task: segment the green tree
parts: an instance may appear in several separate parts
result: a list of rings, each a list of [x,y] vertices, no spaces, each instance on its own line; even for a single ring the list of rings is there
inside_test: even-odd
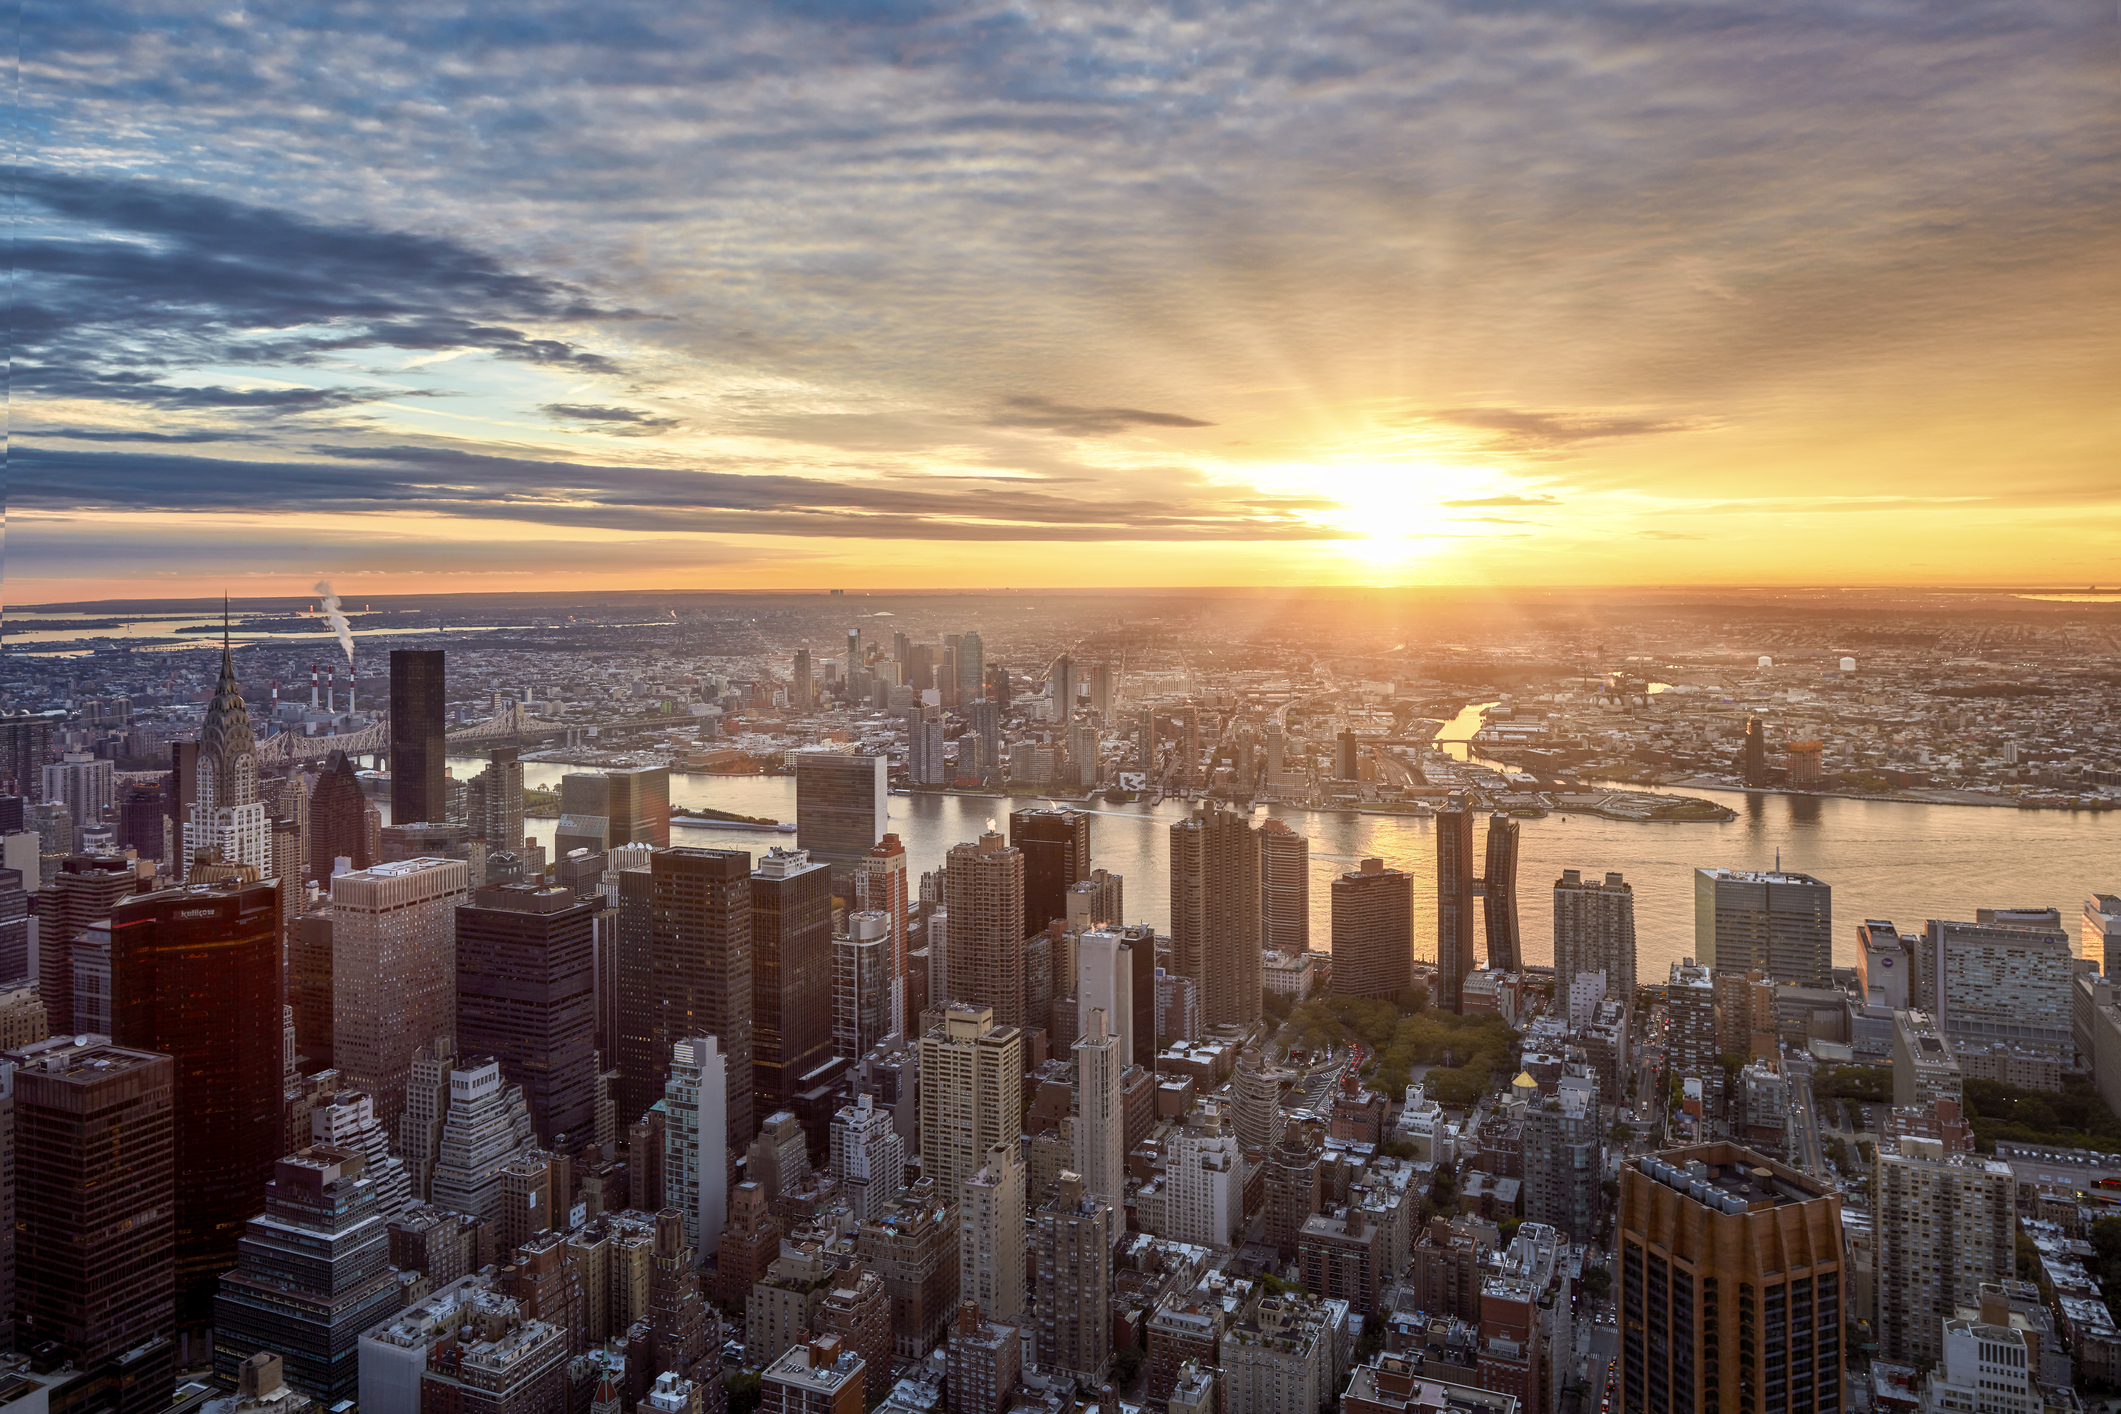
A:
[[[1583,1271],[1583,1282],[1586,1293],[1596,1299],[1603,1299],[1610,1293],[1613,1282],[1609,1269],[1603,1266],[1589,1266]]]
[[[727,1383],[727,1407],[730,1414],[751,1414],[759,1405],[761,1398],[761,1374],[756,1371],[739,1371],[729,1377]]]

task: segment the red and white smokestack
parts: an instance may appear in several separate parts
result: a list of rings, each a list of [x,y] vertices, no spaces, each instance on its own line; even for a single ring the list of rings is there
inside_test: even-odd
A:
[[[275,679],[271,684],[271,709],[273,718],[277,718],[280,704],[280,683]]]
[[[311,687],[310,708],[314,711],[319,707],[320,673],[319,665],[313,663],[311,674]]]

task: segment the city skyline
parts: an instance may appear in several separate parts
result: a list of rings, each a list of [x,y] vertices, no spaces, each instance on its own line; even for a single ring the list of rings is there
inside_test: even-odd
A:
[[[1263,5],[1210,26],[1181,12],[991,11],[938,3],[867,7],[626,7],[451,19],[294,8],[248,22],[146,18],[115,2],[41,13],[25,33],[39,141],[16,175],[29,320],[20,324],[9,591],[17,604],[331,580],[346,594],[436,589],[998,585],[1058,549],[1090,584],[1961,583],[2110,581],[2116,505],[2109,329],[2115,294],[2108,13],[2081,6],[1896,13],[1522,8],[1503,15],[1348,5],[1327,16]]]

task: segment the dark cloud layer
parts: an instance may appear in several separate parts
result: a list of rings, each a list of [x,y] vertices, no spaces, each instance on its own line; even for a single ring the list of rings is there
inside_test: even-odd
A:
[[[328,223],[225,197],[135,180],[66,174],[14,165],[2,170],[24,216],[11,250],[18,295],[10,309],[16,340],[12,387],[53,397],[103,399],[174,411],[210,410],[279,415],[342,409],[409,394],[405,390],[370,388],[242,388],[182,382],[186,369],[234,363],[306,368],[326,354],[378,348],[423,352],[473,348],[502,359],[594,373],[613,371],[612,361],[571,342],[522,330],[518,323],[625,318],[560,282],[510,271],[492,256],[455,241],[349,222]]]
[[[246,461],[166,454],[85,452],[19,446],[11,452],[15,501],[30,508],[366,513],[410,509],[465,518],[645,531],[688,531],[895,539],[1143,540],[1150,539],[1299,540],[1343,538],[1291,516],[1303,503],[1230,505],[1213,500],[1085,499],[940,480],[927,489],[778,475],[591,465],[481,455],[433,448],[319,446],[327,461]]]
[[[1006,428],[1027,428],[1080,437],[1107,435],[1137,427],[1198,428],[1214,425],[1208,422],[1176,414],[1117,407],[1082,407],[1062,404],[1041,396],[1021,395],[1005,399],[1001,407],[986,419],[987,425]]]
[[[653,436],[681,425],[681,419],[657,416],[637,409],[613,406],[560,403],[541,404],[540,410],[556,420],[597,424],[605,431],[626,435]]]

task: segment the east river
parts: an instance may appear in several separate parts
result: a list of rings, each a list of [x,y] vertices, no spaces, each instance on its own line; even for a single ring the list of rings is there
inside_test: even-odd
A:
[[[1971,918],[1979,906],[2059,906],[2072,938],[2079,934],[2082,903],[2091,892],[2121,892],[2121,812],[2076,813],[1697,791],[1731,806],[1738,818],[1720,823],[1646,824],[1558,814],[1522,822],[1518,901],[1527,962],[1551,960],[1551,886],[1566,866],[1597,874],[1618,870],[1635,887],[1640,975],[1647,981],[1693,950],[1693,868],[1707,866],[1765,869],[1775,865],[1815,875],[1833,887],[1836,962],[1851,964],[1855,926],[1866,918],[1888,918],[1912,932],[1928,917]],[[1330,946],[1330,882],[1336,873],[1372,855],[1416,875],[1416,955],[1434,956],[1434,826],[1428,819],[1276,807],[1268,809],[1310,840],[1311,947],[1323,951]],[[1168,927],[1168,826],[1189,808],[1176,800],[1159,805],[1094,806],[1092,862],[1124,876],[1128,919]],[[1028,798],[891,796],[890,824],[905,844],[914,873],[939,867],[951,845],[977,837],[987,820],[1036,803]],[[795,818],[794,778],[672,775],[672,803],[789,821]],[[672,841],[702,847],[764,850],[798,843],[793,835],[678,825]],[[526,785],[553,790],[571,766],[527,761]],[[527,832],[550,847],[556,820],[528,821]],[[460,780],[480,768],[476,758],[451,760]]]

